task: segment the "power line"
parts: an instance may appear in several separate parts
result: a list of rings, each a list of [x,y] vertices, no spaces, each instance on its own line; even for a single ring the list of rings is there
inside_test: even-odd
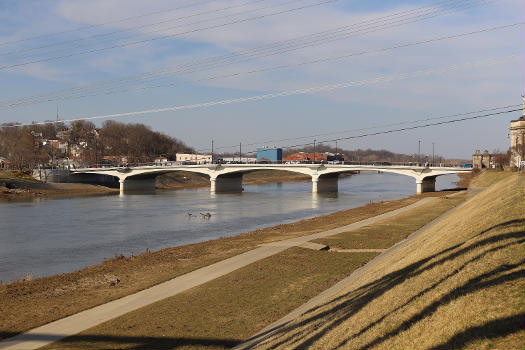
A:
[[[373,130],[402,125],[419,123],[429,121],[447,119],[467,115],[489,112],[498,111],[502,109],[515,108],[521,106],[521,104],[516,104],[512,105],[507,105],[499,107],[488,108],[474,111],[434,117],[429,117],[422,119],[392,123],[368,127],[364,128],[350,129],[334,132],[323,133],[289,138],[268,140],[249,143],[243,142],[244,146],[253,146],[257,145],[261,146],[283,142],[305,139],[312,139],[318,137],[345,134],[351,132]],[[238,145],[232,145],[228,146],[224,146],[214,147],[215,150],[236,148]],[[196,151],[199,152],[204,152],[210,150],[207,148],[201,148]]]
[[[216,25],[186,31],[168,35],[120,44],[94,49],[67,54],[65,55],[46,58],[15,64],[3,66],[0,66],[0,70],[36,63],[68,58],[80,55],[95,53],[111,49],[125,47],[132,45],[144,44],[145,43],[165,39],[209,29],[213,29],[230,25],[281,14],[321,5],[327,3],[332,2],[337,0],[327,0],[320,3],[313,4],[263,15],[238,20]],[[401,21],[405,21],[405,23],[394,25],[395,26],[411,23],[425,19],[432,18],[441,15],[450,13],[450,11],[454,12],[476,6],[492,1],[501,1],[499,0],[474,0],[478,3],[462,5],[453,7],[448,12],[439,10],[444,13],[437,11],[437,15],[433,13],[416,16],[412,21],[406,22],[406,19]],[[335,38],[335,40],[340,40],[344,38]]]
[[[405,11],[386,16],[341,27],[331,30],[312,34],[297,38],[297,41],[302,42],[313,38],[318,41],[307,45],[299,46],[285,47],[293,44],[294,39],[287,40],[266,45],[234,53],[221,56],[213,56],[200,61],[191,61],[187,63],[181,64],[175,67],[143,74],[138,76],[132,76],[100,83],[96,85],[92,85],[91,90],[100,86],[127,81],[132,83],[134,79],[150,80],[155,80],[166,75],[172,75],[178,73],[189,73],[185,68],[197,65],[208,65],[200,69],[209,69],[222,65],[242,62],[257,58],[286,52],[299,49],[310,46],[327,43],[327,39],[326,35],[338,34],[340,32],[367,24],[367,25],[384,22],[389,18],[393,18],[417,13],[421,8]],[[258,51],[267,51],[275,48],[280,49],[284,47],[286,50],[277,51],[263,52],[262,56]],[[245,57],[240,61],[230,61],[238,57]],[[346,37],[339,37],[334,40],[340,40]],[[73,90],[78,90],[83,88],[73,88]],[[386,28],[377,28],[378,31]],[[86,95],[86,92],[81,93]],[[423,9],[430,9],[425,7]],[[450,0],[446,0],[445,3]]]
[[[522,111],[522,108],[514,109],[486,114],[469,117],[460,118],[448,121],[446,121],[431,123],[409,127],[400,128],[377,132],[357,135],[327,140],[317,141],[317,143],[326,143],[354,139],[387,134],[400,132],[435,126],[449,124],[469,120],[491,117],[492,116],[498,116],[518,111]],[[280,147],[284,149],[293,148],[308,146],[313,145],[313,141],[308,143],[298,144],[290,146]],[[245,152],[245,154],[252,154],[257,152],[256,150],[248,152]]]
[[[21,50],[0,53],[0,56],[7,56],[19,53],[28,52],[60,45],[88,40],[89,39],[103,37],[111,35],[149,27],[171,22],[174,22],[207,14],[215,13],[235,8],[242,7],[253,4],[266,1],[268,0],[253,0],[243,3],[229,6],[217,9],[209,10],[192,14],[160,21],[127,28],[106,33],[96,34],[84,37],[58,42],[48,44],[36,47],[20,49]],[[272,6],[267,6],[265,7],[256,9],[252,9],[240,13],[230,14],[225,16],[208,19],[187,24],[183,24],[183,26],[188,26],[206,21],[214,20],[261,10]],[[115,38],[101,42],[106,42],[125,39],[134,36],[129,36],[122,38]],[[144,35],[152,34],[156,32],[147,32]],[[305,1],[303,0],[294,0],[293,2]],[[74,48],[83,47],[81,46],[71,47]],[[34,57],[34,56],[23,57],[23,58]],[[279,4],[276,6],[282,6],[283,4]],[[167,30],[165,29],[160,29],[160,31]],[[284,4],[290,3],[291,2],[285,2]]]
[[[259,19],[283,14],[314,7],[337,1],[338,0],[325,0],[325,1],[294,8],[279,11],[271,13],[232,21],[220,24],[185,31],[173,34],[166,35],[120,44],[94,49],[57,56],[19,63],[15,64],[0,66],[0,70],[8,69],[27,65],[37,63],[45,62],[67,58],[104,51],[111,49],[120,48],[129,46],[142,44],[189,34],[201,31],[219,28],[234,24],[242,23]],[[169,28],[161,30],[169,30]]]
[[[511,24],[493,27],[470,32],[429,39],[415,42],[400,44],[385,48],[366,50],[356,52],[349,54],[332,57],[321,58],[287,65],[282,65],[229,74],[223,75],[213,76],[197,79],[196,82],[218,79],[225,78],[234,77],[246,74],[251,74],[278,70],[302,66],[310,64],[321,63],[349,58],[370,54],[385,52],[391,50],[424,44],[450,39],[460,38],[471,35],[509,28],[525,24],[525,22],[519,22]],[[0,110],[27,104],[31,104],[32,101],[26,102],[28,100],[14,101],[8,100],[6,101],[0,101]],[[131,89],[121,90],[114,90],[120,87],[113,87],[108,90],[101,90],[90,96],[97,95],[131,91]],[[154,88],[178,85],[176,84],[169,84],[146,86],[132,89],[132,90],[144,90]],[[52,100],[64,100],[80,96],[69,96],[57,97]],[[8,104],[3,107],[2,104]],[[46,101],[50,101],[49,97]]]
[[[139,15],[97,24],[88,25],[73,29],[56,32],[29,37],[27,38],[4,42],[0,43],[0,46],[4,46],[8,45],[47,37],[60,35],[79,31],[93,28],[106,26],[110,24],[114,24],[136,19],[147,17],[163,13],[171,12],[182,9],[201,5],[218,1],[219,0],[208,0],[206,1],[196,2],[189,4],[170,9],[157,11]]]
[[[308,40],[312,38],[322,39],[326,39],[325,35],[344,30],[350,29],[355,27],[383,22],[387,19],[409,14],[425,9],[429,9],[426,7],[416,9],[397,13],[371,20],[364,21],[347,26],[339,27],[332,30],[320,32],[292,39],[277,42],[229,54],[217,56],[212,56],[199,61],[193,60],[173,67],[160,70],[122,78],[119,78],[91,85],[91,88],[96,88],[113,83],[116,83],[138,79],[144,80],[151,76],[155,77],[162,76],[165,74],[173,74],[181,72],[181,69],[205,64],[209,65],[204,69],[208,69],[210,64],[215,64],[239,56],[245,56],[252,53],[258,54],[259,51],[267,51],[270,49],[281,48],[289,45],[295,41],[301,41]],[[56,93],[63,92],[69,90],[77,90],[83,88],[74,88],[70,89],[57,91]],[[48,94],[38,96],[50,96]],[[319,38],[319,35],[323,35],[324,36]],[[444,2],[448,2],[452,0],[447,0]]]
[[[318,63],[321,63],[370,54],[377,53],[423,44],[449,39],[458,38],[470,35],[486,32],[492,30],[496,30],[525,24],[525,22],[519,22],[510,25],[500,26],[467,33],[443,37],[405,44],[396,45],[391,47],[374,50],[367,50],[345,55],[332,57],[323,58],[291,64],[263,68],[240,72],[233,73],[222,75],[211,76],[194,80],[196,82],[207,81],[238,76],[278,70]],[[162,87],[170,87],[178,85],[180,83],[170,83],[168,84],[163,84],[146,86],[130,89],[130,88],[118,90],[115,90],[115,87],[88,95],[81,95],[81,97],[94,96],[102,94],[106,95],[114,93],[133,91],[138,91]],[[196,69],[190,73],[198,72]]]
[[[461,64],[438,68],[426,69],[416,71],[408,73],[393,75],[386,75],[371,79],[334,84],[320,86],[279,92],[265,94],[224,100],[162,108],[120,113],[101,115],[89,117],[80,117],[59,121],[62,122],[72,122],[82,120],[91,120],[124,117],[171,111],[185,110],[222,105],[252,101],[257,101],[281,97],[319,92],[324,92],[356,86],[386,82],[413,77],[423,76],[433,74],[440,74],[465,67],[472,66],[471,67],[501,63],[508,60],[520,57],[520,54],[514,54],[503,58],[472,61]],[[29,124],[19,124],[10,127],[50,124],[55,124],[56,120]]]
[[[60,100],[65,100],[73,98],[78,98],[136,90],[143,90],[154,88],[172,86],[177,84],[168,84],[148,86],[131,89],[122,89],[122,88],[138,79],[143,82],[156,80],[179,73],[180,74],[188,74],[215,68],[207,66],[190,70],[168,71],[164,70],[142,74],[138,77],[134,76],[112,80],[89,86],[85,88],[81,87],[55,91],[47,94],[36,95],[24,98],[13,99],[0,101],[0,109],[4,109],[31,104]],[[429,43],[431,42],[461,37],[489,31],[502,29],[522,24],[522,22],[512,24],[494,27],[472,32],[448,36],[416,42],[408,43],[375,50],[366,50],[346,55],[340,56],[317,59],[294,64],[271,67],[226,75],[209,77],[197,80],[198,81],[208,80],[236,76],[243,74],[250,74],[310,64],[342,59],[366,54],[382,52],[399,48]],[[252,56],[247,59],[244,59],[240,62],[271,55],[281,53],[282,52],[271,52],[262,56]],[[364,34],[381,29],[376,28],[370,31],[359,33]],[[114,84],[103,90],[103,85],[110,85]],[[63,93],[69,93],[69,95],[59,95]],[[231,62],[226,62],[226,64],[231,64]],[[96,90],[93,92],[88,92],[91,90]]]

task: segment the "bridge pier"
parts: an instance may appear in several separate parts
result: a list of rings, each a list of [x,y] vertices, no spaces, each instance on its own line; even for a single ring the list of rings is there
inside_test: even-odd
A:
[[[244,189],[242,187],[243,173],[232,173],[230,174],[226,174],[218,176],[210,176],[210,192],[240,192]]]
[[[427,192],[434,192],[435,190],[436,176],[430,176],[422,179],[416,179],[417,193],[418,194],[424,193]]]
[[[133,179],[123,178],[124,179],[119,179],[120,189],[121,192],[128,191],[133,191],[137,190],[146,191],[154,191],[156,188],[156,178]]]
[[[338,192],[338,174],[331,174],[326,176],[312,175],[312,193],[331,192]]]

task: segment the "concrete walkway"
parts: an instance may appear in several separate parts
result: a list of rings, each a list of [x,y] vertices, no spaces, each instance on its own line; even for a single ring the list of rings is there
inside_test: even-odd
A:
[[[329,251],[333,252],[352,253],[371,252],[376,252],[380,253],[388,249],[376,249],[372,248],[356,249],[346,249],[334,248],[330,248]]]
[[[244,350],[255,349],[261,343],[270,337],[288,324],[317,306],[326,302],[348,286],[348,285],[367,272],[376,265],[382,262],[405,245],[411,240],[419,236],[424,232],[448,217],[455,211],[474,199],[473,197],[486,188],[468,189],[469,199],[458,206],[451,209],[424,226],[390,248],[386,249],[379,255],[360,268],[353,272],[347,277],[308,301],[282,318],[269,325],[244,342],[234,347],[233,350]],[[448,196],[451,197],[461,194],[463,192],[458,192]],[[344,252],[350,250],[340,250]],[[364,249],[368,251],[373,249]]]
[[[360,228],[410,210],[436,199],[435,197],[422,198],[417,202],[402,208],[351,224],[322,232],[263,245],[255,249],[211,265],[199,269],[147,289],[56,321],[10,338],[0,342],[0,350],[12,350],[16,349],[25,350],[37,349],[66,337],[71,336],[107,321],[192,288],[198,286],[262,259],[279,253],[291,247],[300,246],[312,240]]]

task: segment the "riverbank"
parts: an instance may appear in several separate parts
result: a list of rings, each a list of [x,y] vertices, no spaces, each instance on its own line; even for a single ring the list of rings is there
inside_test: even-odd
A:
[[[347,280],[351,283],[334,295],[319,300],[303,311],[298,320],[289,319],[283,326],[265,332],[256,348],[383,348],[447,349],[452,348],[519,348],[525,338],[523,323],[525,319],[523,264],[523,186],[508,174],[490,173],[472,185],[490,184],[489,188],[451,212],[445,208],[455,207],[462,201],[459,196],[436,198],[420,207],[384,220],[373,230],[374,224],[368,225],[368,234],[375,235],[384,233],[384,227],[406,223],[409,239],[394,247]],[[46,347],[52,349],[90,348],[103,349],[161,348],[166,349],[225,349],[230,348],[338,281],[372,258],[358,253],[333,253],[293,247],[279,254],[249,265],[212,281],[109,321]],[[448,213],[440,220],[433,221],[423,229],[418,229],[422,215],[427,215],[433,211]],[[370,237],[362,235],[357,244],[366,244]],[[339,235],[354,235],[354,230]]]
[[[119,192],[119,188],[112,188],[100,185],[77,183],[43,183],[34,179],[29,176],[19,172],[3,171],[0,174],[0,200],[29,200],[41,197],[87,196],[96,195],[114,194]],[[184,189],[206,187],[210,186],[209,178],[204,175],[193,173],[179,172],[158,176],[156,188],[163,190]],[[256,172],[245,174],[243,178],[243,183],[248,184],[259,184],[277,182],[287,182],[310,181],[310,177],[286,171],[280,171],[265,170]]]
[[[146,252],[137,256],[119,256],[98,265],[88,267],[79,271],[40,279],[20,281],[1,286],[0,303],[2,310],[0,323],[4,325],[4,338],[11,334],[21,332],[66,316],[124,296],[152,286],[197,269],[253,249],[262,244],[323,231],[342,226],[413,204],[423,196],[412,196],[401,200],[380,202],[315,218],[258,230],[231,237],[179,247],[165,249],[155,252]],[[452,192],[444,193],[429,193],[424,196],[444,196]]]
[[[41,197],[87,196],[92,195],[100,195],[118,193],[118,189],[110,188],[103,186],[89,184],[73,183],[42,183],[21,172],[0,171],[0,200],[29,200]]]

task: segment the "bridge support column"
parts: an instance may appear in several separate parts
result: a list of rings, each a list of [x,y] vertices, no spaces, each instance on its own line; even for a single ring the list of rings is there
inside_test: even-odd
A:
[[[338,192],[338,174],[330,176],[326,176],[312,175],[312,193],[331,192]]]
[[[228,174],[217,176],[210,176],[210,192],[240,192],[243,190],[242,185],[243,174],[234,173],[232,174]]]
[[[154,191],[156,188],[156,178],[134,179],[129,179],[125,178],[123,179],[119,179],[120,189],[121,192],[126,191],[135,191],[133,190],[142,191]]]
[[[434,192],[435,188],[436,176],[431,176],[421,179],[416,179],[417,193],[418,194],[424,193],[427,192]]]

